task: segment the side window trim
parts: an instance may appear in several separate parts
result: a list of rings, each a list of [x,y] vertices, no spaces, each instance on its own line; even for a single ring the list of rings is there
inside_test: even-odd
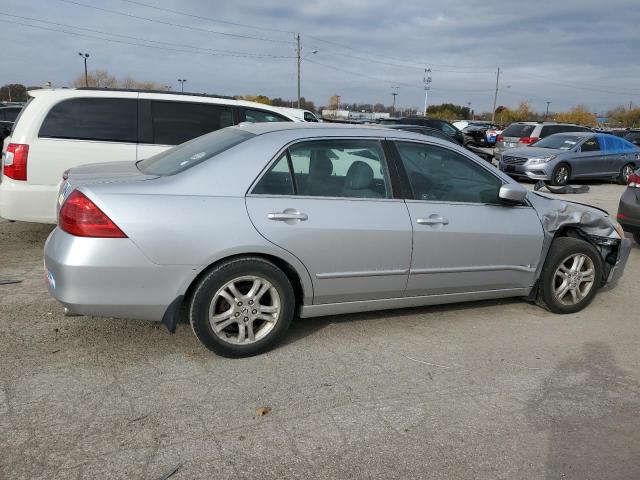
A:
[[[288,167],[293,189],[293,195],[296,196],[298,195],[298,189],[296,179],[295,177],[293,165],[289,149],[287,146],[285,153],[286,153]]]

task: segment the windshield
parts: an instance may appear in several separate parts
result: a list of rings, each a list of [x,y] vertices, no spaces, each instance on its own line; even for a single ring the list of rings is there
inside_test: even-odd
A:
[[[575,146],[583,137],[579,137],[574,135],[569,135],[555,134],[540,140],[531,145],[536,147],[543,148],[565,150],[572,150]]]
[[[163,176],[176,174],[192,167],[221,153],[255,136],[256,135],[234,127],[221,129],[194,139],[146,159],[139,161],[136,165],[141,172],[146,174]]]

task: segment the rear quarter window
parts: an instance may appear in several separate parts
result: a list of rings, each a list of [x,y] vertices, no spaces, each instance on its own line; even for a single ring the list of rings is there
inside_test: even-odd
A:
[[[520,124],[511,124],[502,133],[503,137],[529,137],[533,131],[535,127],[534,125]]]
[[[137,100],[125,98],[74,98],[62,101],[52,107],[44,120],[39,132],[39,137],[48,138],[73,139],[137,143]]]

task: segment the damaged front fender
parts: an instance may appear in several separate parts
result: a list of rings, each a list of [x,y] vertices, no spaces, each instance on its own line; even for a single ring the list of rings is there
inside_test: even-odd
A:
[[[624,237],[624,233],[616,221],[611,218],[606,211],[590,206],[568,201],[551,198],[536,192],[530,192],[527,198],[537,213],[542,225],[545,237],[540,258],[545,259],[555,237],[560,236],[573,236],[584,239],[594,245],[602,257],[604,269],[603,283],[613,283],[622,275],[631,247],[631,242]],[[536,280],[540,276],[544,261],[540,261],[536,274]]]

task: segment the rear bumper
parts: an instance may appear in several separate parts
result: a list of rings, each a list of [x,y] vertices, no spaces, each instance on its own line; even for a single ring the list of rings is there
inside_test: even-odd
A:
[[[68,309],[70,314],[142,319],[156,321],[161,321],[171,302],[183,293],[198,271],[195,267],[176,265],[158,265],[151,262],[130,239],[77,238],[57,228],[50,235],[45,245],[45,265],[47,285],[51,295]]]
[[[625,231],[633,233],[640,232],[640,189],[636,188],[627,188],[621,197],[619,204],[617,220]]]
[[[56,203],[58,191],[58,186],[40,185],[35,185],[22,181],[16,181],[3,176],[0,185],[0,216],[8,220],[55,224],[56,222]]]

